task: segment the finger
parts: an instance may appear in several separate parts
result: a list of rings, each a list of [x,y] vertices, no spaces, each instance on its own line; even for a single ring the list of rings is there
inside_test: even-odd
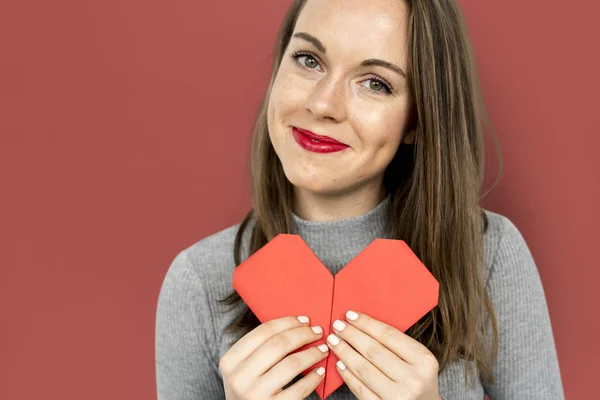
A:
[[[220,368],[223,373],[228,373],[232,371],[243,361],[249,357],[252,353],[272,336],[289,329],[305,326],[308,324],[308,318],[304,317],[303,321],[307,322],[300,322],[299,317],[287,316],[263,323],[246,334],[235,343],[231,347],[221,359],[219,364]]]
[[[395,354],[410,364],[417,365],[424,357],[428,357],[430,353],[428,349],[420,343],[404,333],[390,325],[369,316],[369,315],[349,310],[346,315],[346,319],[348,323],[356,327],[381,343]],[[356,319],[349,318],[356,314]]]
[[[352,325],[344,323],[343,321],[337,320],[333,323],[334,332],[341,338],[348,343],[377,368],[393,381],[399,381],[409,373],[411,366],[375,339]]]
[[[377,400],[381,398],[370,389],[348,369],[345,365],[341,359],[336,364],[337,371],[343,379],[348,387],[355,396],[360,400]]]
[[[324,367],[315,368],[315,369],[289,387],[275,395],[273,399],[282,400],[291,400],[304,399],[312,393],[324,378],[326,372]]]
[[[330,334],[327,338],[327,343],[330,348],[335,354],[352,373],[370,389],[379,396],[389,395],[390,387],[394,385],[394,382],[354,349],[347,343],[334,334]]]
[[[305,345],[315,341],[321,339],[323,335],[323,330],[319,327],[312,328],[320,328],[316,331],[305,325],[298,327],[283,331],[271,337],[266,341],[239,366],[236,372],[248,377],[257,377],[261,376],[290,353],[300,348]]]
[[[313,365],[327,357],[330,348],[325,344],[321,344],[293,354],[289,355],[275,365],[267,372],[262,376],[256,386],[261,387],[260,393],[272,393],[286,385],[294,379],[298,375]]]

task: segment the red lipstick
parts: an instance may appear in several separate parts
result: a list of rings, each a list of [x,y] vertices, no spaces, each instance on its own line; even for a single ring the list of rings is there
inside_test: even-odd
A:
[[[294,127],[292,127],[293,135],[297,143],[306,150],[318,153],[329,153],[343,150],[349,147],[349,146],[329,137],[318,135],[310,131]]]

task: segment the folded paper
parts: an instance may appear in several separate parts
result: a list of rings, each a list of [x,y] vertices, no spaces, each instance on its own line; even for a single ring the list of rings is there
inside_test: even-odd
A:
[[[233,274],[233,286],[248,306],[262,323],[285,316],[307,315],[310,319],[310,326],[320,325],[324,331],[321,339],[298,348],[294,353],[325,342],[328,335],[333,332],[332,323],[337,319],[343,320],[348,309],[365,313],[404,332],[438,304],[439,283],[404,241],[392,239],[376,239],[334,276],[326,268],[300,236],[293,234],[279,234],[236,268]],[[320,366],[326,367],[326,374],[316,390],[321,399],[325,399],[344,383],[335,366],[338,358],[331,350],[326,358],[301,373],[305,375]]]

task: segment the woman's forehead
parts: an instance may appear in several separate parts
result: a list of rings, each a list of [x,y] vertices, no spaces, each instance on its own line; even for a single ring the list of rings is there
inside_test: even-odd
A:
[[[328,29],[331,23],[338,27],[350,27],[354,31],[361,33],[359,28],[367,28],[374,31],[378,34],[393,34],[406,29],[406,23],[408,15],[408,7],[404,0],[307,0],[299,16],[297,24],[327,24],[323,28]]]
[[[298,18],[295,28],[295,32],[305,32],[319,39],[326,49],[327,54],[343,56],[359,53],[364,57],[385,58],[397,63],[401,63],[406,53],[407,32],[407,7],[404,1],[376,0],[308,0]]]

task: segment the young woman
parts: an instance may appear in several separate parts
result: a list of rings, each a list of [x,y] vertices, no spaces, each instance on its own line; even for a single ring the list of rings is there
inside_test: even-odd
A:
[[[328,372],[321,369],[301,374],[332,351],[340,358],[337,368],[345,383],[329,396],[333,399],[482,399],[485,393],[492,399],[564,399],[555,345],[543,288],[533,258],[520,232],[508,218],[482,208],[483,156],[483,107],[467,32],[456,0],[295,0],[285,17],[277,39],[272,75],[255,128],[251,155],[253,208],[241,223],[211,235],[179,253],[168,270],[158,300],[156,328],[156,372],[159,399],[319,399],[314,390]],[[376,238],[403,239],[440,282],[439,305],[404,333],[358,310],[350,310],[345,321],[336,322],[326,345],[289,354],[304,345],[322,338],[322,331],[301,316],[288,316],[261,324],[232,288],[232,269],[280,233],[298,233],[334,275]]]

